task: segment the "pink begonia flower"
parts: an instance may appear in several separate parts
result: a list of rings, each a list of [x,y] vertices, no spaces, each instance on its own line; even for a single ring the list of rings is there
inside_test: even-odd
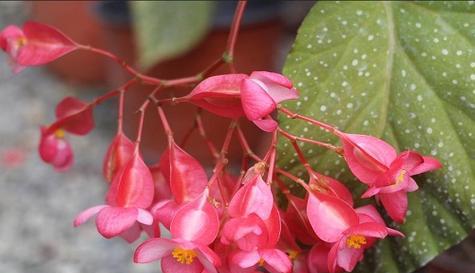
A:
[[[347,203],[339,198],[329,195],[316,192],[309,194],[307,208],[307,213],[312,227],[319,238],[324,241],[333,244],[328,255],[328,268],[331,273],[336,272],[339,267],[349,272],[353,270],[357,263],[363,258],[364,250],[373,244],[375,239],[380,239],[385,238],[388,234],[395,235],[403,235],[395,230],[387,228],[384,223],[379,222],[376,216],[368,210],[363,208],[360,215]]]
[[[272,272],[290,272],[292,265],[289,257],[282,251],[276,248],[281,232],[281,219],[277,208],[274,205],[269,216],[264,222],[265,224],[265,228],[259,227],[263,232],[257,236],[262,238],[255,239],[260,243],[250,247],[252,244],[237,244],[241,249],[236,251],[232,256],[231,263],[237,265],[243,269],[248,269],[252,268],[263,267]],[[243,234],[252,230],[256,230],[257,226],[250,226],[242,228],[242,226],[236,228],[235,231],[236,234]],[[249,216],[256,215],[253,211]],[[244,245],[247,247],[241,248]]]
[[[107,182],[112,182],[117,172],[129,161],[133,154],[135,147],[134,143],[121,131],[119,131],[114,138],[107,151],[103,164],[103,174]]]
[[[244,217],[248,216],[253,212],[263,220],[265,220],[270,217],[274,202],[273,195],[270,186],[262,180],[262,165],[257,164],[249,169],[242,180],[244,185],[235,193],[229,204],[228,210],[230,217]]]
[[[177,272],[190,273],[201,273],[204,271],[211,273],[217,273],[216,267],[220,265],[220,259],[208,246],[215,240],[219,230],[219,220],[216,208],[209,204],[207,200],[209,196],[209,190],[205,188],[205,191],[197,198],[181,207],[176,213],[173,219],[170,228],[172,239],[158,238],[150,239],[141,244],[136,250],[134,256],[135,263],[147,263],[161,259],[161,268],[164,273],[173,273]]]
[[[241,91],[241,100],[243,109],[246,117],[254,123],[261,129],[267,132],[272,132],[278,127],[277,122],[270,117],[270,115],[277,107],[277,105],[283,101],[298,98],[298,92],[293,86],[291,81],[282,75],[277,73],[262,71],[255,71],[250,76],[242,82]]]
[[[408,204],[407,196],[407,192],[412,192],[418,189],[417,183],[413,180],[411,176],[438,169],[442,166],[439,161],[432,157],[424,156],[412,151],[405,151],[398,156],[396,150],[389,144],[379,139],[370,136],[350,134],[341,134],[340,138],[343,142],[344,156],[351,171],[357,178],[370,187],[368,191],[362,195],[366,198],[376,195],[383,205],[391,218],[395,221],[400,223],[404,222]]]
[[[86,210],[79,214],[74,221],[74,226],[78,226],[84,223],[91,217],[97,214],[96,221],[96,226],[100,234],[106,238],[111,238],[122,234],[130,229],[135,227],[136,222],[146,225],[152,225],[154,219],[152,215],[146,210],[152,203],[154,195],[154,187],[152,175],[140,156],[137,149],[129,161],[117,174],[114,178],[108,192],[106,199],[107,204],[93,207]]]
[[[160,201],[152,207],[151,211],[155,218],[159,219],[166,228],[170,228],[170,225],[176,211],[183,205],[199,196],[207,186],[208,179],[205,171],[199,162],[173,142],[170,146],[162,155],[158,164],[159,169],[165,181],[169,183],[169,188],[171,193],[169,197]],[[167,190],[164,185],[163,190]]]
[[[272,192],[269,185],[262,180],[262,165],[257,164],[249,169],[243,178],[243,186],[235,193],[228,206],[228,213],[231,218],[226,223],[223,228],[223,236],[220,238],[222,243],[227,244],[236,243],[239,248],[246,251],[250,251],[256,248],[260,248],[269,245],[269,239],[276,243],[278,239],[274,239],[280,232],[280,217],[274,206]],[[275,227],[276,223],[279,226]]]
[[[50,26],[33,22],[26,22],[22,29],[13,25],[8,26],[0,32],[0,48],[8,54],[12,62],[14,72],[17,73],[27,66],[33,66],[45,64],[55,60],[60,57],[77,49],[78,45],[58,30]]]
[[[187,96],[178,99],[186,100],[208,111],[218,115],[230,118],[236,118],[244,115],[241,104],[241,97],[240,90],[242,81],[249,76],[242,74],[226,74],[224,75],[213,76],[207,78],[198,84]]]
[[[47,163],[52,165],[57,171],[64,171],[68,170],[73,163],[74,159],[73,152],[69,142],[66,141],[65,136],[64,130],[60,129],[57,130],[53,133],[48,133],[47,128],[43,127],[41,129],[41,136],[40,143],[38,148],[39,154],[42,160]]]
[[[56,106],[56,116],[57,120],[49,126],[41,127],[41,136],[38,149],[41,159],[45,162],[52,165],[56,170],[61,171],[67,170],[72,165],[74,156],[70,144],[66,141],[65,136],[66,132],[77,135],[86,135],[95,127],[92,109],[90,105],[72,97],[66,97]]]

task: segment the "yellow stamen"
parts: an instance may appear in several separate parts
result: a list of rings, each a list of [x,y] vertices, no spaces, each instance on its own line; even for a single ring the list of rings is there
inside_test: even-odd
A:
[[[58,138],[64,138],[65,134],[65,131],[62,129],[57,129],[54,134],[55,134],[55,137]]]
[[[299,253],[297,250],[289,249],[288,251],[287,249],[287,254],[290,260],[294,260],[298,257]]]
[[[179,248],[175,248],[172,252],[172,256],[176,259],[176,261],[180,263],[189,265],[189,264],[193,263],[194,259],[197,255],[195,251],[193,250]]]
[[[395,183],[395,185],[397,185],[401,183],[404,179],[406,174],[407,174],[407,171],[405,170],[401,170],[396,178]]]
[[[359,249],[367,243],[366,239],[364,236],[360,235],[351,235],[347,238],[346,243],[349,248]]]
[[[27,43],[27,41],[26,37],[20,37],[16,42],[18,48],[22,47],[23,46]]]
[[[262,267],[262,265],[263,267],[265,262],[264,259],[260,258],[259,262],[258,260],[258,265]]]

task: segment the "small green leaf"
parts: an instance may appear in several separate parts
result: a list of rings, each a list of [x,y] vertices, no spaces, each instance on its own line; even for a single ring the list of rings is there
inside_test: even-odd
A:
[[[160,61],[177,56],[187,51],[199,42],[203,37],[207,33],[214,5],[213,1],[130,1],[133,18],[133,24],[138,46],[139,64],[144,68],[148,68]]]
[[[412,149],[439,158],[444,166],[442,170],[416,177],[421,190],[409,194],[409,209],[406,224],[396,227],[406,234],[406,238],[387,239],[380,243],[377,248],[367,253],[365,261],[358,270],[370,272],[410,272],[427,263],[438,254],[465,238],[475,224],[475,4],[468,2],[322,2],[315,5],[301,26],[292,51],[287,60],[284,71],[294,82],[302,94],[299,102],[288,103],[289,107],[301,113],[334,124],[346,132],[370,134],[383,138],[401,150]],[[301,147],[315,168],[348,183],[357,197],[365,189],[348,171],[343,160],[330,152],[306,144]],[[281,126],[298,135],[337,143],[337,139],[305,123],[287,119],[281,116]],[[301,176],[305,174],[289,144],[281,140],[279,165]]]

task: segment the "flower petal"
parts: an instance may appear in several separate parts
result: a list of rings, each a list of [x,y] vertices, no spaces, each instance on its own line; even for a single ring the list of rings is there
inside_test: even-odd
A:
[[[246,79],[242,81],[241,90],[241,96],[242,106],[245,114],[248,119],[253,120],[257,120],[262,118],[266,116],[275,110],[276,106],[275,102],[263,88],[258,84],[254,81],[250,79]]]
[[[150,225],[152,224],[154,219],[153,218],[152,214],[148,211],[143,209],[138,208],[137,211],[138,209],[137,221],[145,225]]]
[[[134,242],[140,237],[142,230],[139,223],[134,223],[132,227],[126,230],[119,234],[120,237],[129,243],[133,243]]]
[[[240,95],[241,82],[249,76],[243,74],[228,74],[224,75],[221,75],[209,77],[198,84],[186,98],[194,104],[208,111],[218,115],[230,118],[236,118],[243,115],[243,110],[241,104]]]
[[[186,152],[173,142],[171,148],[164,152],[161,157],[159,164],[160,164],[160,168],[165,178],[170,184],[170,188],[177,203],[180,204],[193,200],[201,194],[207,185],[208,179],[206,173],[200,163],[193,157]],[[189,178],[193,176],[193,180]]]
[[[134,263],[147,263],[158,260],[166,256],[170,255],[170,254],[177,244],[171,240],[162,238],[152,238],[139,245],[134,254]]]
[[[261,86],[268,94],[274,101],[277,104],[283,101],[298,98],[298,93],[296,89],[292,87],[291,81],[284,76],[280,74],[271,72],[261,71],[256,71],[251,74],[250,79],[253,80]]]
[[[229,215],[232,217],[238,217],[247,216],[253,213],[257,214],[263,220],[269,218],[273,207],[273,195],[270,186],[264,182],[261,176],[257,171],[251,175],[246,177],[249,179],[244,179],[244,186],[239,189],[230,202],[228,209]],[[247,173],[255,171],[252,168]]]
[[[275,131],[278,126],[278,123],[270,117],[268,116],[262,119],[254,120],[253,119],[253,123],[262,130],[266,132],[271,132]]]
[[[118,171],[122,169],[129,161],[132,158],[135,147],[134,143],[122,132],[119,132],[114,138],[110,146],[109,147],[103,162],[103,174],[107,182],[112,182],[114,178]]]
[[[170,226],[170,230],[172,237],[181,239],[204,245],[209,245],[215,240],[219,230],[219,219],[217,211],[207,200],[209,196],[209,192],[206,188],[205,191],[196,199],[180,208],[175,215]]]
[[[348,165],[354,175],[365,184],[374,184],[377,178],[386,172],[388,168],[397,155],[395,149],[384,141],[371,136],[351,134],[342,134],[340,137],[343,143],[344,155]]]
[[[136,151],[133,156],[129,161],[117,174],[113,180],[106,198],[108,204],[115,206],[125,207],[148,208],[152,203],[154,195],[154,183],[153,178],[149,169],[137,151]]]
[[[56,110],[57,123],[56,126],[61,128],[70,133],[80,135],[85,135],[89,133],[95,126],[93,114],[93,108],[88,104],[76,98],[72,97],[66,97],[57,105]]]
[[[292,264],[289,258],[285,253],[278,249],[266,249],[260,251],[261,256],[264,261],[270,266],[274,269],[279,272],[290,272],[291,268],[292,268]]]
[[[136,221],[138,213],[137,208],[135,208],[106,207],[99,212],[96,218],[96,225],[98,232],[106,238],[111,238],[118,235],[133,226]]]
[[[176,203],[175,200],[164,200],[159,202],[152,207],[151,212],[155,219],[157,219],[161,223],[168,229],[170,229],[170,225],[176,213],[181,206]]]
[[[239,251],[233,254],[231,259],[233,263],[234,263],[240,266],[238,267],[244,268],[248,268],[256,264],[257,264],[261,257],[260,256],[257,250],[253,250],[255,251]]]
[[[350,206],[344,201],[338,198],[316,192],[317,193],[310,193],[307,202],[307,214],[311,225],[317,236],[325,242],[336,242],[341,237],[343,232],[350,227],[358,223],[358,216],[351,206]]]
[[[410,174],[411,176],[416,175],[427,172],[431,171],[436,170],[442,167],[442,164],[435,158],[427,156],[424,156],[423,159],[423,163],[411,170],[410,169]]]
[[[23,27],[23,31],[26,38],[26,43],[20,50],[16,59],[17,63],[24,66],[41,65],[55,60],[56,59],[77,49],[77,45],[70,39],[58,30],[50,26],[34,22],[26,22]]]
[[[78,215],[75,218],[73,223],[74,227],[77,227],[81,225],[87,221],[93,216],[98,213],[103,209],[109,206],[105,205],[99,205],[87,209],[82,212]]]
[[[380,200],[386,211],[391,218],[398,223],[403,223],[406,215],[408,205],[407,194],[405,191],[400,191],[391,193],[383,194],[379,194],[378,196]]]

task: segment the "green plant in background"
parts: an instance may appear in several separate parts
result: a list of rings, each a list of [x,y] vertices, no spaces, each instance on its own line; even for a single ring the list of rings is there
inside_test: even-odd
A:
[[[158,62],[180,55],[195,46],[207,32],[215,3],[211,1],[132,1],[130,3],[133,19],[133,25],[138,45],[138,56],[140,66],[145,69],[149,68]]]
[[[397,227],[407,236],[383,241],[358,269],[362,272],[410,272],[425,264],[438,254],[465,238],[475,225],[475,3],[471,2],[450,2],[319,2],[313,7],[300,28],[294,45],[285,65],[284,73],[292,79],[301,93],[301,101],[291,104],[291,108],[299,112],[331,123],[348,132],[369,134],[382,137],[401,150],[412,149],[438,157],[445,167],[437,172],[418,177],[417,181],[421,188],[418,192],[409,194],[410,206],[406,223]],[[306,144],[302,148],[313,166],[351,184],[352,188],[362,185],[353,182],[344,161],[333,154]],[[295,134],[318,139],[337,140],[318,130],[310,129],[307,123],[298,123],[283,119],[281,125]],[[303,168],[295,161],[293,151],[289,144],[282,141],[279,146],[281,155],[278,165],[297,174],[303,174]],[[359,187],[355,192],[359,196],[363,189]]]

